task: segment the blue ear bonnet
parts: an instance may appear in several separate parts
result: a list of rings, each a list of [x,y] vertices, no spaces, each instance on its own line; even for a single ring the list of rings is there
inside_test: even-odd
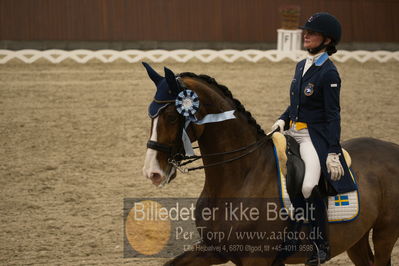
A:
[[[178,95],[181,90],[178,85],[176,79],[175,75],[172,71],[165,67],[164,69],[165,73],[165,77],[160,76],[149,64],[143,62],[143,64],[146,69],[149,76],[156,86],[157,90],[153,100],[149,106],[148,110],[150,118],[154,118],[158,116],[160,111],[166,107],[170,104],[174,104],[176,99]]]

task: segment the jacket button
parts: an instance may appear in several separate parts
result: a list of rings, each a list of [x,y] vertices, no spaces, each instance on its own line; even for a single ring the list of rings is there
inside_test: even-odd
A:
[[[294,95],[294,92],[292,92],[291,95]]]

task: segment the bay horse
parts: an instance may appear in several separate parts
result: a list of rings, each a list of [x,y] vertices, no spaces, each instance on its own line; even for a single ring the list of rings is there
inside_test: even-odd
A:
[[[234,110],[236,118],[216,123],[200,124],[191,123],[187,128],[187,134],[192,142],[197,141],[202,155],[211,154],[219,154],[219,156],[202,156],[205,174],[205,183],[196,205],[208,205],[208,199],[237,198],[279,198],[277,170],[272,141],[264,132],[253,117],[225,86],[218,84],[212,77],[185,72],[179,75],[182,85],[198,94],[201,104],[196,115],[201,118],[206,115]],[[399,235],[399,189],[399,145],[371,138],[357,138],[345,142],[341,145],[352,155],[352,169],[355,174],[360,196],[361,208],[358,218],[350,222],[329,224],[329,239],[332,257],[346,251],[354,264],[360,266],[383,266],[390,265],[391,252]],[[180,132],[185,120],[177,111],[174,103],[165,106],[152,121],[150,141],[160,145],[148,147],[143,172],[156,186],[170,182],[176,175],[176,166],[171,159],[171,152],[158,147],[168,147],[175,151],[181,150],[182,144]],[[278,251],[270,251],[267,257],[259,257],[227,255],[213,251],[203,251],[203,248],[185,252],[168,262],[167,265],[209,265],[220,264],[231,261],[237,265],[272,265]],[[249,223],[239,221],[230,223],[241,230],[270,232],[268,221]],[[215,231],[226,230],[226,221],[217,219],[212,222],[195,221],[199,224],[205,225]],[[306,262],[305,257],[289,257],[284,263],[297,264]],[[373,231],[374,255],[370,247],[369,233]],[[254,147],[252,143],[261,143],[249,152],[241,147]],[[213,244],[208,241],[196,244],[205,246]],[[281,228],[288,225],[288,221],[281,221]],[[227,151],[239,151],[235,154],[225,153]]]

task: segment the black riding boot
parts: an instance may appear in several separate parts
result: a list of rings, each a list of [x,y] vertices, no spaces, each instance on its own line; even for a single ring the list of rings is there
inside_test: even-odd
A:
[[[282,265],[284,265],[283,261],[297,252],[298,248],[295,248],[300,244],[300,240],[298,239],[287,239],[281,244],[281,249],[277,255],[276,259],[274,261],[273,266]],[[301,221],[292,221],[289,226],[287,231],[290,232],[300,232],[303,224],[303,220],[299,220]]]
[[[299,233],[306,218],[303,215],[303,210],[306,209],[305,200],[302,196],[300,196],[291,201],[294,207],[294,220],[291,220],[287,231],[293,233],[297,232]],[[294,254],[299,250],[299,246],[301,242],[301,239],[292,238],[292,239],[288,238],[284,240],[281,246],[281,249],[278,254],[272,265],[277,266],[284,265],[283,261]]]
[[[309,233],[310,238],[313,243],[313,251],[309,259],[307,260],[306,265],[317,265],[322,264],[330,259],[330,249],[328,241],[328,223],[327,210],[325,202],[319,191],[317,185],[313,190],[311,195],[307,201],[314,208],[313,215],[310,215],[309,220],[311,226]]]

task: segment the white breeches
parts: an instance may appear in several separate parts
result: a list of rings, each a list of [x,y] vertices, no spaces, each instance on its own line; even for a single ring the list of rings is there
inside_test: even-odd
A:
[[[300,147],[300,154],[305,165],[305,174],[304,181],[302,187],[302,193],[305,198],[309,198],[311,194],[314,187],[318,185],[321,173],[321,168],[319,158],[317,153],[312,143],[311,139],[309,135],[308,129],[303,129],[298,131],[292,127],[283,133],[292,137],[299,143]]]

